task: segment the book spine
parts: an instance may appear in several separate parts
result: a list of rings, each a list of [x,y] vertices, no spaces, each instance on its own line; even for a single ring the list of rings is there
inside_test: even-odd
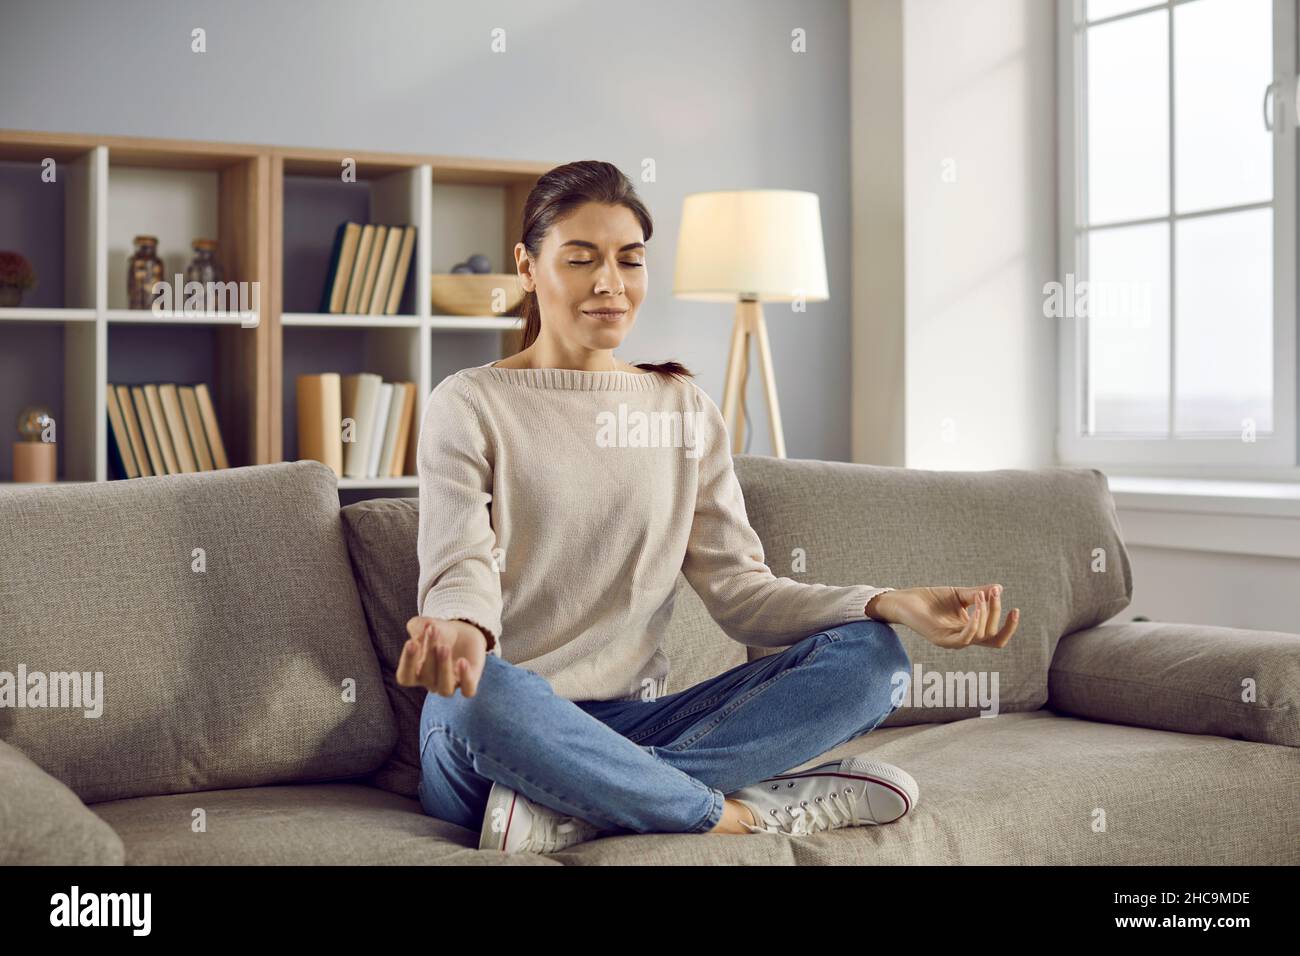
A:
[[[324,314],[330,312],[332,293],[338,270],[347,225],[346,221],[339,224],[337,228],[333,245],[330,262],[325,279],[319,311]]]

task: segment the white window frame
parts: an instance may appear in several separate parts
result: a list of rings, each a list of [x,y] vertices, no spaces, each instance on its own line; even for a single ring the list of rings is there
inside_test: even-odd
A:
[[[1292,480],[1300,478],[1297,393],[1298,365],[1297,328],[1296,129],[1300,120],[1297,87],[1297,0],[1274,0],[1273,159],[1274,394],[1273,433],[1250,442],[1235,438],[1147,438],[1091,437],[1083,434],[1084,400],[1082,389],[1087,355],[1084,318],[1059,318],[1059,385],[1057,455],[1063,465],[1097,466],[1136,475]],[[1083,126],[1083,100],[1086,95],[1084,0],[1058,0],[1057,20],[1058,166],[1058,280],[1064,283],[1067,275],[1086,280],[1086,200],[1082,170],[1087,157]],[[1174,212],[1174,62],[1174,7],[1203,0],[1164,0],[1099,22],[1108,22],[1167,8],[1169,37],[1170,195],[1168,215],[1133,222],[1170,222],[1170,354],[1171,420],[1175,384],[1173,360],[1177,323],[1174,287],[1176,260],[1173,223],[1190,216]]]

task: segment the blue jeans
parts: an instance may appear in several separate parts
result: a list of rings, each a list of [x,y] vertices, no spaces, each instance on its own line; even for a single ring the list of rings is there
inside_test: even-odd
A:
[[[557,696],[544,677],[488,654],[476,696],[427,694],[421,717],[419,799],[426,814],[478,831],[494,780],[539,803],[608,829],[638,832],[708,832],[720,822],[724,795],[795,767],[848,740],[869,733],[897,707],[890,692],[895,673],[910,676],[911,662],[895,631],[882,621],[853,621],[806,637],[782,652],[742,664],[687,689],[652,700],[568,700]]]

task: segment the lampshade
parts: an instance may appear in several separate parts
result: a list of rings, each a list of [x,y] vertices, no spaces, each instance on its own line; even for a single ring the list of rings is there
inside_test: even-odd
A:
[[[684,199],[676,262],[673,294],[684,299],[733,302],[742,297],[754,297],[761,301],[788,302],[801,298],[810,302],[829,298],[818,194],[795,190],[761,189],[755,190],[706,192],[690,194]]]

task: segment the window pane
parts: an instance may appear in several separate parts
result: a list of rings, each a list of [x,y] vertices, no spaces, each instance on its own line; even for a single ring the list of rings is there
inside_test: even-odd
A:
[[[1093,224],[1168,214],[1169,168],[1169,131],[1167,10],[1159,10],[1086,30],[1087,58],[1087,172],[1088,218]]]
[[[1091,433],[1168,435],[1169,387],[1169,225],[1164,223],[1100,230],[1088,234],[1087,324],[1088,334],[1088,402],[1092,423]]]
[[[1086,0],[1086,15],[1088,20],[1095,20],[1152,6],[1162,0]]]
[[[1272,77],[1272,0],[1199,0],[1176,8],[1174,25],[1176,206],[1179,212],[1271,200],[1272,196],[1272,138],[1263,125],[1262,96]]]
[[[1257,434],[1272,432],[1273,347],[1272,214],[1271,208],[1182,220],[1176,224],[1176,273],[1177,333],[1175,339],[1176,386],[1175,429],[1178,434],[1213,431],[1241,434],[1244,419],[1252,420]]]

